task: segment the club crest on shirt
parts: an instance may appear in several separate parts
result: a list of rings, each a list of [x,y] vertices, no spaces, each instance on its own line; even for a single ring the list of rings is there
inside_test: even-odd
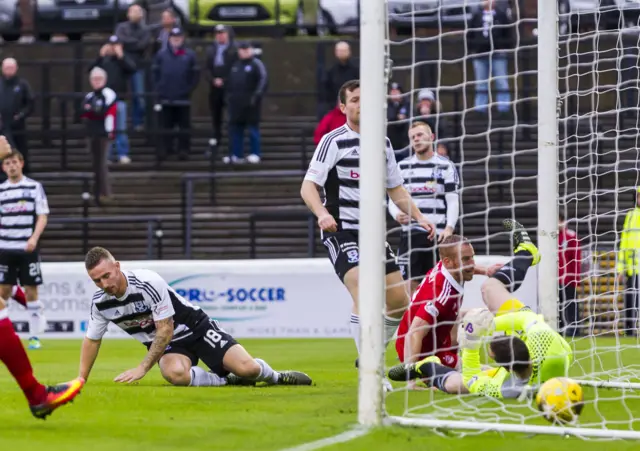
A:
[[[133,304],[135,312],[136,313],[141,313],[146,311],[146,307],[143,301],[137,301]]]

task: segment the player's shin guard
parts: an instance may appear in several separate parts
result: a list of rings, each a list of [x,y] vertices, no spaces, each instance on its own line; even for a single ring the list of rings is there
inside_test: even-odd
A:
[[[349,326],[350,332],[355,342],[358,354],[359,356],[360,350],[360,330],[359,315],[352,313],[350,319],[350,324]]]
[[[227,384],[227,381],[223,378],[213,373],[205,371],[205,370],[199,367],[193,367],[190,369],[191,381],[189,386],[223,386]]]
[[[529,251],[522,250],[517,252],[512,260],[497,271],[492,277],[500,281],[510,292],[514,292],[519,289],[523,282],[527,272],[533,261],[533,257]]]
[[[31,337],[37,337],[45,331],[46,327],[46,321],[43,314],[44,306],[42,302],[38,300],[27,302],[27,309],[29,313],[29,332]]]
[[[384,315],[384,323],[385,341],[385,345],[390,342],[393,338],[401,322],[402,318],[394,318]]]
[[[255,378],[255,382],[266,382],[272,384],[277,384],[279,377],[279,373],[273,370],[268,363],[261,359],[257,358],[255,360],[261,368],[260,374]]]

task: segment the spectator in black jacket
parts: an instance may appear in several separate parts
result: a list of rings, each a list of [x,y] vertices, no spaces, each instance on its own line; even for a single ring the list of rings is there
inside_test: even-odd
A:
[[[410,107],[408,103],[407,98],[403,95],[402,88],[397,82],[391,83],[387,105],[387,119],[388,123],[387,130],[387,135],[391,142],[393,147],[396,152],[403,149],[408,146],[409,142],[408,137],[408,123],[405,121],[409,118]]]
[[[176,14],[172,9],[167,9],[162,12],[160,23],[152,26],[156,40],[154,46],[154,53],[166,49],[169,45],[169,40],[171,29],[181,26],[179,19]]]
[[[515,44],[512,37],[513,23],[511,10],[504,0],[499,0],[497,4],[494,0],[485,0],[483,7],[475,9],[471,18],[469,28],[470,35],[468,39],[469,53],[473,55],[473,64],[476,82],[475,109],[480,112],[486,113],[489,102],[490,89],[488,80],[491,76],[495,80],[497,91],[497,103],[498,111],[504,113],[509,112],[511,99],[509,87],[507,53],[513,49]]]
[[[249,163],[256,164],[261,161],[261,148],[259,127],[262,98],[267,86],[268,77],[266,69],[262,61],[254,57],[253,47],[247,42],[238,45],[238,53],[239,59],[232,65],[229,77],[225,82],[227,89],[227,101],[229,112],[230,155],[222,160],[226,163],[239,163],[244,161],[244,130],[248,127],[250,142],[250,155],[246,158]]]
[[[173,133],[174,127],[178,127],[179,131],[177,135],[178,139],[180,159],[187,159],[190,149],[190,97],[198,82],[199,74],[195,52],[184,45],[184,32],[178,28],[174,28],[170,34],[170,40],[168,48],[157,53],[153,65],[153,75],[155,90],[162,109],[162,123],[164,130],[169,133],[164,140],[166,154],[173,153],[173,146],[176,135]]]
[[[21,152],[24,157],[24,171],[26,174],[30,173],[27,141],[25,130],[25,120],[32,113],[34,105],[34,98],[30,86],[26,80],[17,76],[18,66],[17,61],[12,58],[5,58],[2,63],[2,78],[0,81],[0,104],[1,134],[7,137],[8,141]]]
[[[100,55],[90,67],[90,71],[95,67],[100,67],[107,73],[107,86],[113,90],[117,95],[116,106],[116,118],[115,131],[116,135],[113,144],[109,157],[111,159],[114,149],[120,163],[127,164],[131,162],[129,155],[129,144],[127,134],[127,106],[122,97],[127,93],[127,83],[130,77],[136,70],[135,64],[131,58],[124,53],[122,45],[117,36],[113,35],[109,39],[107,43],[100,49]]]
[[[144,22],[144,10],[137,4],[132,4],[128,10],[128,21],[120,23],[116,28],[115,34],[123,45],[124,53],[131,58],[136,65],[137,70],[131,78],[133,99],[132,118],[132,124],[136,130],[141,131],[144,125],[145,109],[145,101],[144,97],[145,89],[145,67],[144,63],[145,55],[151,43],[152,36],[151,29]]]
[[[323,86],[323,97],[324,109],[323,114],[334,108],[336,100],[340,89],[344,83],[350,80],[356,80],[360,78],[359,66],[351,60],[351,49],[349,44],[343,40],[335,44],[334,50],[337,61],[328,71],[325,75]]]
[[[230,37],[229,31],[225,25],[217,25],[215,29],[216,33],[215,40],[207,51],[206,62],[206,73],[207,81],[210,87],[209,96],[209,102],[215,139],[220,143],[222,134],[222,122],[225,99],[225,79],[227,79],[232,66],[237,59],[237,51]]]

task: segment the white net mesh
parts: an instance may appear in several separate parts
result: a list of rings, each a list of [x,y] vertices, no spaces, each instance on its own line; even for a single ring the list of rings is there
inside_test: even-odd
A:
[[[586,406],[573,430],[548,425],[533,401],[498,400],[472,395],[448,395],[435,390],[408,390],[402,382],[386,397],[385,408],[396,422],[453,430],[462,435],[487,430],[558,434],[569,433],[585,437],[640,437],[640,393],[640,360],[637,315],[637,278],[635,249],[640,248],[640,208],[625,227],[625,215],[634,210],[638,177],[638,138],[640,122],[639,59],[640,27],[634,27],[636,3],[614,3],[607,9],[577,13],[581,2],[560,2],[558,49],[544,49],[558,61],[558,110],[559,210],[567,220],[567,227],[577,233],[582,256],[574,302],[560,303],[561,326],[575,354],[569,375],[582,383]],[[506,4],[496,1],[492,12],[483,12],[480,4],[441,2],[432,8],[425,2],[388,0],[390,29],[389,51],[394,62],[392,78],[408,92],[408,119],[433,121],[437,141],[457,164],[461,180],[461,210],[457,231],[472,241],[477,255],[490,256],[479,262],[504,261],[512,255],[511,244],[501,229],[502,218],[518,218],[534,238],[537,225],[537,136],[536,25],[535,12],[523,7],[527,2]],[[478,283],[466,291],[464,308],[482,306]],[[434,106],[426,115],[421,112],[420,94],[426,88],[435,94]],[[536,294],[527,289],[517,296],[536,309]],[[387,369],[399,362],[392,344],[387,351]],[[624,259],[618,259],[623,228],[627,228]],[[405,118],[388,116],[391,127],[409,123]],[[482,52],[487,32],[491,37],[491,50]],[[400,231],[396,222],[390,233],[391,243]],[[411,274],[412,278],[421,279],[425,274]],[[436,25],[428,32],[422,25]]]

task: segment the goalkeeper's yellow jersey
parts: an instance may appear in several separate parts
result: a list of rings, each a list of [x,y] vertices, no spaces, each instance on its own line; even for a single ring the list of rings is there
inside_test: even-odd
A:
[[[505,332],[507,334],[515,334],[525,342],[529,350],[533,368],[533,372],[530,379],[531,383],[542,383],[551,378],[566,376],[572,359],[572,352],[571,348],[564,338],[550,327],[545,321],[543,317],[529,310],[497,315],[494,320],[497,331]]]

